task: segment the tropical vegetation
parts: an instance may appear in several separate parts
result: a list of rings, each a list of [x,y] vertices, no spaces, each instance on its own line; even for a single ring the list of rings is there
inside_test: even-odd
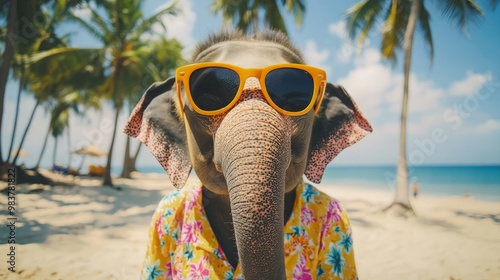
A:
[[[397,206],[405,210],[413,211],[409,199],[409,191],[407,155],[407,123],[409,88],[409,80],[411,65],[412,50],[415,32],[420,32],[427,48],[431,63],[434,55],[434,47],[430,20],[431,16],[427,4],[432,1],[418,0],[363,0],[349,8],[347,12],[346,24],[350,37],[357,40],[361,46],[368,35],[374,28],[381,31],[381,55],[389,61],[396,62],[398,51],[402,50],[404,55],[404,79],[400,131],[399,153],[396,177],[396,191],[394,199],[387,209]],[[467,25],[476,21],[482,16],[483,12],[474,0],[444,0],[433,2],[442,14],[446,18],[463,33],[466,29]],[[494,0],[490,2],[494,9],[498,1]]]
[[[6,2],[0,4],[9,11],[1,14],[9,24],[2,31],[0,39],[6,42],[2,62],[11,61],[1,65],[6,78],[10,69],[14,69],[15,78],[21,83],[18,96],[18,107],[20,103],[21,91],[31,92],[36,101],[28,126],[24,132],[17,151],[21,150],[29,127],[37,108],[41,105],[51,112],[50,123],[37,166],[38,168],[50,133],[56,139],[66,131],[69,135],[69,109],[77,114],[89,106],[98,108],[101,102],[110,102],[115,110],[113,132],[103,179],[103,185],[112,185],[111,176],[111,163],[119,114],[125,105],[135,104],[150,83],[163,79],[173,72],[183,60],[180,54],[182,47],[177,41],[164,39],[152,32],[156,25],[164,26],[160,18],[165,14],[176,15],[176,10],[172,4],[149,17],[144,17],[141,8],[142,0],[75,1],[50,1],[32,1],[37,9],[29,15],[23,9],[23,14],[19,13],[18,1],[11,5]],[[65,39],[54,32],[57,23],[74,21],[101,43],[101,48],[84,48],[70,47]],[[26,38],[6,34],[19,34],[20,19],[33,18],[29,28],[34,30],[27,46],[21,44]],[[1,164],[4,170],[9,163],[15,166],[19,153],[10,161],[10,154],[6,163],[0,153]],[[74,14],[75,8],[83,8],[91,14],[87,19]],[[138,151],[131,158],[128,144],[126,153],[133,163],[127,165],[133,170]],[[14,143],[15,130],[11,142]],[[96,102],[96,96],[101,100]],[[13,31],[7,32],[10,27]]]
[[[238,0],[213,0],[211,7],[212,12],[217,14],[221,13],[223,16],[225,24],[227,25],[231,23],[237,28],[247,32],[256,32],[259,30],[259,26],[263,25],[264,27],[279,30],[287,34],[288,32],[283,17],[281,13],[281,9],[285,9],[288,12],[293,14],[297,26],[301,25],[306,8],[304,0],[283,0],[279,1],[259,0],[250,1]]]
[[[36,167],[40,166],[49,137],[58,138],[69,131],[70,116],[74,114],[83,117],[82,113],[90,107],[101,111],[103,106],[111,104],[114,110],[113,127],[103,180],[103,185],[112,185],[111,170],[119,114],[125,108],[130,111],[140,98],[143,92],[151,83],[172,75],[175,68],[184,62],[181,53],[183,47],[175,40],[165,39],[154,32],[157,26],[165,27],[162,20],[163,15],[176,15],[177,11],[173,4],[148,17],[141,10],[143,0],[31,0],[15,1],[0,1],[0,39],[2,55],[0,59],[0,132],[4,133],[2,123],[6,84],[10,74],[20,84],[7,158],[2,155],[4,144],[0,136],[0,176],[11,165],[16,165],[32,120],[38,108],[45,108],[46,114],[50,114],[50,120]],[[398,205],[408,210],[412,210],[408,197],[408,168],[406,152],[406,122],[408,111],[409,79],[414,33],[421,33],[432,63],[434,54],[433,39],[428,5],[432,2],[459,31],[465,31],[468,25],[480,19],[483,14],[475,0],[449,0],[437,1],[415,0],[362,0],[347,10],[346,21],[349,35],[361,45],[373,29],[381,30],[381,54],[394,65],[401,52],[404,56],[404,79],[396,194],[392,205]],[[301,25],[306,9],[305,0],[289,0],[271,1],[213,0],[211,6],[212,11],[223,16],[225,25],[232,25],[247,32],[254,32],[264,27],[288,32],[282,12],[291,13],[297,25]],[[70,45],[72,34],[58,34],[57,27],[66,22],[73,22],[100,43],[98,48],[81,48]],[[20,138],[19,145],[15,146],[18,127],[19,108],[22,102],[21,95],[23,91],[36,101],[30,113],[30,119]],[[132,142],[128,137],[124,153],[122,176],[128,178],[135,167],[141,144],[132,152]],[[499,0],[489,0],[490,7],[495,9]],[[77,14],[75,9],[85,10],[88,15]]]

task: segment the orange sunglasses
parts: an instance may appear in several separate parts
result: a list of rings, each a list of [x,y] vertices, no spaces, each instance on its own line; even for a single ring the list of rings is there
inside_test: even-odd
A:
[[[230,64],[214,62],[206,62],[179,67],[176,71],[177,94],[182,106],[181,91],[181,84],[184,86],[188,100],[196,112],[203,115],[216,115],[226,112],[234,106],[241,96],[246,79],[250,77],[258,78],[266,101],[276,110],[284,115],[297,116],[307,114],[314,106],[314,112],[318,112],[325,89],[326,81],[326,72],[318,68],[301,64],[277,64],[259,69],[246,69]]]

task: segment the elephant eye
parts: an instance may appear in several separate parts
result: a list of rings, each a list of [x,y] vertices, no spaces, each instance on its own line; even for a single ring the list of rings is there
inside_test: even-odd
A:
[[[206,68],[195,70],[191,75],[189,81],[191,96],[196,106],[205,111],[212,111],[221,109],[229,105],[236,95],[240,84],[240,79],[237,73],[230,69],[215,67]]]

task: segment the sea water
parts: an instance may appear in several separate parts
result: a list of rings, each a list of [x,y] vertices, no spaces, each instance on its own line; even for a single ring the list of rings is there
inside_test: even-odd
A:
[[[410,184],[415,180],[419,185],[419,194],[426,195],[436,195],[440,196],[451,195],[470,195],[478,199],[487,200],[500,201],[500,166],[419,166],[409,168],[409,180]],[[397,177],[396,174],[397,168],[394,166],[358,166],[354,167],[332,166],[326,169],[322,182],[334,186],[346,186],[395,190]]]
[[[416,181],[419,185],[419,194],[439,196],[458,195],[458,196],[469,195],[481,200],[500,201],[500,166],[418,166],[409,168],[409,182]],[[396,184],[396,166],[329,166],[325,171],[321,185],[344,186],[359,188],[370,188],[394,191]],[[138,168],[140,172],[144,172],[165,173],[160,165],[156,166],[147,166]]]

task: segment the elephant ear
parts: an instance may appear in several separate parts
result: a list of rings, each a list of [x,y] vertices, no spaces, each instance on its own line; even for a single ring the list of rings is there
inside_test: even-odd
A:
[[[175,78],[172,77],[164,81],[156,83],[150,86],[134,109],[124,129],[125,133],[132,137],[136,137],[147,146],[162,166],[169,176],[173,184],[177,188],[181,188],[186,182],[191,170],[191,165],[186,144],[186,135],[184,127],[176,112],[175,101],[177,97],[175,87]]]
[[[357,106],[343,87],[341,86],[328,83],[325,92],[322,104],[317,117],[314,123],[310,147],[309,157],[305,173],[306,177],[313,183],[320,183],[325,169],[330,162],[344,149],[354,144],[372,131],[371,126],[359,110]]]

